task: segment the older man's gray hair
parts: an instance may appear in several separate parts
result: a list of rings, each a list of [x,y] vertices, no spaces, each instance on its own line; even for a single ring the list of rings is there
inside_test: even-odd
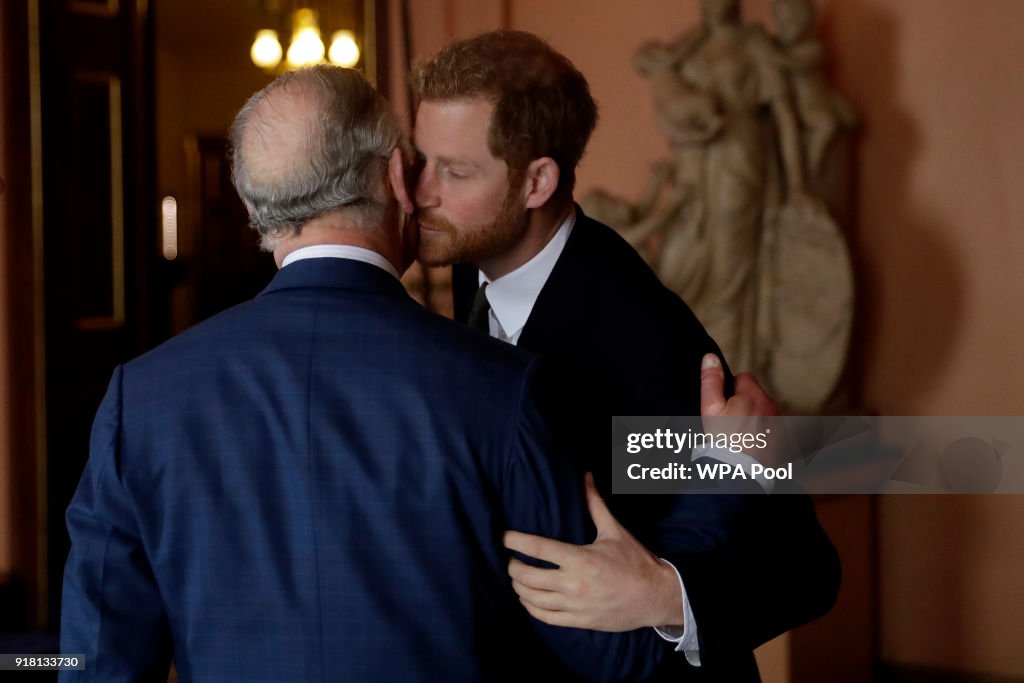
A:
[[[233,182],[250,215],[250,224],[261,236],[261,247],[271,252],[280,238],[299,233],[305,222],[329,212],[349,206],[356,227],[373,228],[379,224],[385,207],[387,161],[402,137],[399,126],[387,103],[358,71],[323,65],[283,74],[248,100],[236,117],[229,134]]]

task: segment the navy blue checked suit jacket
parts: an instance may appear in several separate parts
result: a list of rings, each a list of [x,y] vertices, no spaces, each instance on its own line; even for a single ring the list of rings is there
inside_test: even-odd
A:
[[[501,538],[508,527],[580,543],[591,540],[579,478],[565,461],[550,456],[549,434],[531,396],[535,361],[516,350],[421,309],[394,278],[372,265],[341,259],[310,259],[286,266],[260,296],[214,317],[116,370],[94,424],[89,461],[67,515],[72,546],[65,570],[61,650],[85,655],[86,670],[62,673],[62,680],[165,680],[172,655],[182,681],[519,681],[551,669],[551,653],[575,673],[597,680],[640,680],[649,674],[666,648],[651,629],[619,635],[548,627],[528,617],[511,590]]]

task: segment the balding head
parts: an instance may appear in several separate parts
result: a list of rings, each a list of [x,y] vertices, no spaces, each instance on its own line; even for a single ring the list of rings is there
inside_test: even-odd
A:
[[[400,140],[400,130],[386,102],[357,71],[327,66],[319,66],[284,74],[249,99],[236,118],[230,134],[233,181],[250,214],[250,225],[259,232],[263,248],[272,251],[280,238],[299,234],[306,221],[343,209],[350,215],[349,224],[372,229],[379,223],[386,204],[385,177],[388,158]]]
[[[293,81],[269,92],[255,104],[236,148],[236,162],[242,161],[249,180],[253,186],[263,189],[285,186],[296,177],[308,173],[313,152],[313,140],[317,126],[317,98],[308,86]]]

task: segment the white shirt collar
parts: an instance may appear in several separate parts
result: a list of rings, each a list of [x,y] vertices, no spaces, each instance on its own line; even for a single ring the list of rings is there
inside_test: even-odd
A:
[[[342,258],[364,262],[378,267],[386,271],[399,280],[401,278],[394,267],[383,255],[368,249],[351,245],[331,244],[320,244],[300,248],[288,254],[283,260],[281,267],[283,268],[299,260],[314,258]]]
[[[490,307],[490,334],[515,345],[543,287],[551,273],[568,239],[577,217],[574,208],[554,235],[539,253],[518,268],[493,281],[488,281],[482,270],[479,275],[479,283],[489,282],[486,294]]]

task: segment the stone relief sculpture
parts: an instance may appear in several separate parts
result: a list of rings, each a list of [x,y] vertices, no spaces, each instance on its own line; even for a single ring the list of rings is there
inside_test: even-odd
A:
[[[772,7],[776,36],[780,49],[775,55],[775,61],[787,77],[804,133],[803,141],[804,161],[811,176],[820,176],[829,146],[843,129],[852,127],[857,121],[852,109],[828,83],[822,73],[823,47],[814,35],[815,13],[812,0],[776,0]]]
[[[852,314],[852,276],[843,235],[826,207],[829,182],[822,176],[835,143],[853,123],[853,113],[820,75],[822,48],[813,34],[815,14],[810,0],[776,0],[773,8],[777,35],[742,21],[740,0],[701,0],[701,24],[669,43],[649,42],[636,51],[634,66],[652,85],[657,126],[668,142],[671,157],[654,162],[649,184],[641,200],[634,203],[599,189],[584,198],[584,210],[617,229],[647,257],[663,282],[686,300],[722,348],[734,371],[753,371],[786,406],[797,411],[818,411],[832,392],[844,366]]]
[[[814,33],[816,19],[813,0],[776,0],[771,7],[779,50],[776,56],[779,66],[786,74],[801,125],[803,158],[811,191],[822,200],[842,227],[848,228],[850,210],[847,198],[849,166],[848,152],[849,132],[858,123],[853,110],[826,80],[822,72],[823,48]]]

